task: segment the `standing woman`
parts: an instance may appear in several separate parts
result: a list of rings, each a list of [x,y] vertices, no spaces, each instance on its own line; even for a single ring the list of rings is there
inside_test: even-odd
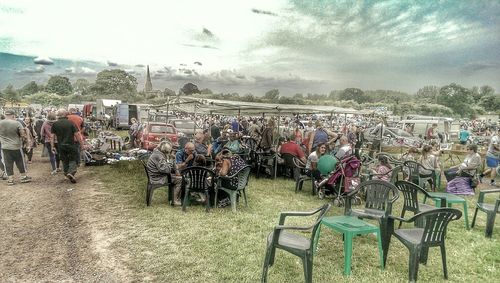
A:
[[[43,123],[41,130],[41,138],[44,143],[46,148],[47,148],[51,166],[52,170],[51,174],[53,175],[61,171],[60,166],[60,162],[57,150],[55,154],[52,150],[51,146],[51,142],[52,136],[51,129],[53,124],[56,120],[56,116],[54,112],[50,112],[47,116],[47,120]],[[57,144],[57,141],[54,143]]]
[[[24,120],[25,125],[26,137],[27,137],[25,142],[23,145],[23,150],[28,159],[28,164],[32,164],[33,150],[36,146],[37,135],[34,126],[33,121],[31,117],[26,117]]]

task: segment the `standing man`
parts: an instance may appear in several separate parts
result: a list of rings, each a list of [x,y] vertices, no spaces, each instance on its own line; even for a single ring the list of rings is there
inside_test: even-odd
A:
[[[84,121],[82,117],[77,114],[77,109],[73,108],[71,108],[70,107],[68,117],[67,115],[68,120],[74,124],[78,131],[78,138],[74,141],[83,144],[83,139]],[[78,157],[76,161],[78,167],[80,164],[81,158],[81,154],[80,147],[77,147],[77,151],[78,151],[77,155]]]
[[[495,178],[496,176],[496,169],[500,163],[500,143],[499,128],[495,129],[491,138],[490,142],[486,156],[486,164],[488,168],[487,170],[480,174],[480,180],[489,173],[491,178],[490,183],[491,186],[496,186]]]
[[[438,134],[437,133],[437,129],[438,125],[434,123],[433,125],[432,123],[432,127],[429,128],[426,133],[426,140],[430,140],[439,138]]]
[[[65,175],[72,183],[76,183],[75,175],[77,171],[77,161],[79,158],[79,149],[82,145],[82,142],[80,138],[80,133],[77,128],[72,122],[68,120],[68,113],[64,108],[57,111],[58,120],[53,125],[51,129],[52,134],[53,134],[51,142],[51,148],[54,153],[59,152],[59,157],[63,163],[63,170]],[[58,148],[56,150],[55,143],[57,139]]]
[[[380,152],[382,149],[382,142],[386,126],[386,122],[384,118],[382,116],[379,120],[379,124],[370,132],[370,135],[373,135],[374,137],[369,153],[369,157],[373,157],[374,150]]]
[[[15,118],[15,113],[11,110],[7,110],[5,113],[5,119],[0,121],[0,140],[3,160],[2,161],[5,166],[5,170],[8,178],[7,185],[15,185],[13,166],[15,163],[21,175],[20,180],[21,183],[26,183],[31,181],[31,178],[26,175],[26,166],[23,158],[22,143],[22,139],[26,138],[26,133],[21,124]]]

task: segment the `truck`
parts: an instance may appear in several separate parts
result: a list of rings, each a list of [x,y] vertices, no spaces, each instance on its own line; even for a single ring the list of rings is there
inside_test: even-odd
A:
[[[409,130],[412,135],[417,136],[424,138],[428,129],[434,124],[438,125],[437,131],[441,134],[442,138],[441,142],[446,143],[451,141],[449,140],[456,138],[457,134],[452,126],[453,118],[437,117],[431,117],[435,119],[424,119],[419,117],[416,119],[407,119],[401,120],[398,124],[398,128],[405,130]]]

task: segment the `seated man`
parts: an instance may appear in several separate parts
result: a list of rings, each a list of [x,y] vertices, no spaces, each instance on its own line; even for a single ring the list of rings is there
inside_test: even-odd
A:
[[[204,133],[200,130],[196,132],[195,136],[195,140],[194,142],[196,153],[202,155],[206,156],[210,154],[211,150],[211,145],[208,145],[208,147],[205,143],[206,137]]]
[[[184,148],[179,150],[176,154],[175,159],[175,163],[179,171],[174,177],[180,181],[176,181],[176,185],[174,191],[174,205],[181,205],[181,184],[180,180],[182,180],[179,172],[186,168],[193,166],[194,161],[196,156],[195,146],[192,142],[187,142],[184,147]]]
[[[283,154],[290,154],[298,158],[301,162],[305,164],[307,160],[306,160],[304,152],[300,146],[294,141],[295,137],[295,134],[291,133],[287,141],[280,146],[280,153]]]

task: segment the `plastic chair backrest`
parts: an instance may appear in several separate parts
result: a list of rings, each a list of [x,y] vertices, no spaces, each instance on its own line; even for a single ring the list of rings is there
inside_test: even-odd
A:
[[[328,204],[324,204],[320,209],[320,213],[319,213],[316,221],[313,225],[312,227],[312,231],[310,241],[311,245],[310,248],[313,249],[314,241],[316,237],[316,234],[323,218],[329,210],[331,207],[331,203],[326,203]]]
[[[150,178],[148,169],[147,168],[147,163],[143,160],[141,160],[141,164],[143,165],[148,181],[149,183]]]
[[[389,212],[389,214],[392,209],[392,204],[399,196],[398,189],[393,185],[387,182],[379,180],[372,180],[361,183],[359,187],[365,189],[366,195],[365,208],[372,209]]]
[[[243,190],[247,186],[251,169],[251,166],[245,166],[236,174],[238,179],[237,191],[238,190]]]
[[[284,161],[284,165],[288,167],[294,167],[294,158],[296,158],[297,157],[292,154],[288,153],[285,153],[281,154],[281,157]]]
[[[462,212],[460,210],[452,208],[440,208],[420,213],[414,216],[414,219],[417,223],[422,217],[425,224],[423,234],[420,242],[426,246],[432,246],[441,244],[444,240],[446,234],[446,230],[447,226],[451,221],[459,219],[462,215]]]
[[[402,194],[403,196],[403,206],[407,211],[411,211],[417,214],[420,210],[419,209],[418,194],[419,192],[423,193],[426,197],[431,198],[427,192],[422,188],[418,186],[413,183],[406,181],[397,181],[395,185]]]
[[[418,184],[419,182],[419,177],[420,173],[419,167],[421,166],[418,162],[407,160],[409,161],[405,161],[403,165],[404,168],[408,168],[408,175],[409,173],[408,179],[414,183]]]
[[[214,186],[215,173],[207,168],[194,166],[193,167],[189,167],[181,171],[182,179],[182,186],[189,186],[188,190],[193,191],[202,192],[208,190]]]

